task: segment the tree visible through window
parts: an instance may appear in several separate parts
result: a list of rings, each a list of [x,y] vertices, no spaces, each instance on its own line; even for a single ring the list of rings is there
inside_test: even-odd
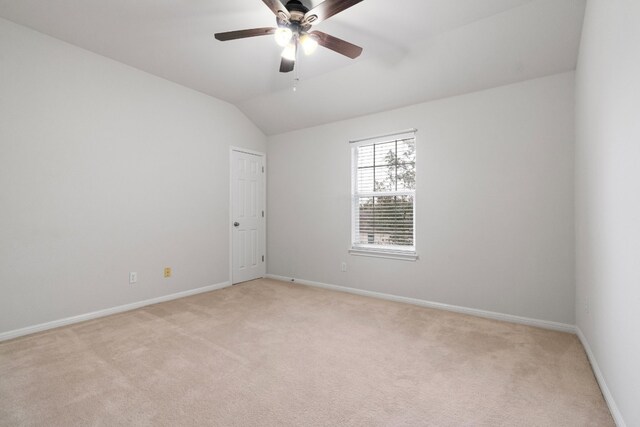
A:
[[[353,148],[353,224],[352,247],[362,249],[415,252],[415,223],[414,219],[415,203],[415,177],[416,155],[415,138],[413,133],[395,139],[373,143],[363,142]]]

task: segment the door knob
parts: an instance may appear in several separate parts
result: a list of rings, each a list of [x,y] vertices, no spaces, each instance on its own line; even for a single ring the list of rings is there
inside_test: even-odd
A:
[[[239,222],[234,222],[234,227],[237,227],[241,224]]]

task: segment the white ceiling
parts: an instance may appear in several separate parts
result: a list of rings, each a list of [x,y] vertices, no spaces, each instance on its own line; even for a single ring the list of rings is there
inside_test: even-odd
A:
[[[366,0],[320,24],[316,28],[364,47],[362,57],[352,60],[325,49],[319,49],[312,57],[301,57],[297,65],[299,81],[297,92],[292,91],[294,73],[278,73],[280,49],[270,36],[223,42],[216,41],[212,35],[217,32],[275,25],[275,18],[271,11],[259,0],[0,0],[0,16],[94,52],[235,104],[268,135],[436,99],[575,69],[586,0]],[[309,6],[317,5],[320,0],[302,0]]]

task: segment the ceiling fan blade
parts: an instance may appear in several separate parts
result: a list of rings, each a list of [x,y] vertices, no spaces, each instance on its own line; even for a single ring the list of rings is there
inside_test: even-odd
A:
[[[278,18],[288,23],[290,17],[290,13],[280,0],[262,0],[265,4]]]
[[[245,30],[241,30],[218,33],[214,34],[216,39],[221,41],[225,41],[238,39],[259,36],[269,35],[275,33],[276,29],[268,27],[266,28],[257,28]]]
[[[318,44],[324,47],[334,51],[350,58],[354,59],[361,55],[363,49],[358,46],[343,40],[320,31],[314,31],[309,34],[315,35],[318,39]]]
[[[353,6],[364,0],[326,0],[306,13],[303,19],[303,24],[316,24]]]
[[[295,66],[295,61],[282,58],[280,68],[280,72],[285,73],[287,73],[293,71]]]

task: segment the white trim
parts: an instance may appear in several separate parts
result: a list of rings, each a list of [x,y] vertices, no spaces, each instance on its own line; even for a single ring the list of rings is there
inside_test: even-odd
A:
[[[419,258],[416,252],[405,251],[407,252],[387,250],[387,251],[380,249],[368,249],[360,247],[355,247],[348,250],[351,255],[361,256],[390,259],[398,260],[411,261],[415,261]]]
[[[599,367],[598,363],[586,337],[578,326],[576,326],[577,335],[585,350],[593,371],[601,390],[615,423],[619,427],[626,427],[626,424],[620,411],[617,406],[613,397],[608,387],[603,374]]]
[[[240,147],[234,146],[230,146],[231,151],[236,151],[252,155],[265,157],[267,155],[263,152],[257,151]]]
[[[576,327],[573,325],[557,322],[524,317],[453,305],[394,295],[342,286],[328,284],[295,278],[289,278],[282,276],[267,274],[267,278],[288,282],[294,282],[299,284],[355,294],[358,295],[405,303],[425,307],[465,314],[496,320],[542,328],[552,330],[576,334]]]
[[[417,132],[417,128],[413,128],[405,130],[391,133],[352,140],[349,141],[350,144],[354,144],[369,143],[373,144],[379,141],[383,141],[392,137],[398,137],[392,139],[398,139],[409,138],[414,137]]]
[[[263,177],[263,206],[262,210],[264,211],[263,224],[264,235],[263,233],[262,251],[264,256],[264,272],[266,275],[267,251],[266,239],[267,235],[267,186],[267,155],[266,153],[235,146],[230,146],[229,157],[229,199],[228,203],[229,209],[229,215],[228,219],[229,229],[229,283],[233,285],[233,227],[232,223],[233,211],[233,205],[232,196],[233,188],[232,165],[232,157],[234,151],[257,156],[262,157],[262,167],[264,168]]]
[[[221,289],[230,286],[230,282],[223,282],[217,284],[180,292],[132,303],[109,308],[52,321],[6,332],[0,333],[0,342],[31,334],[85,321],[120,313],[137,309],[146,306],[186,297],[198,294]]]

